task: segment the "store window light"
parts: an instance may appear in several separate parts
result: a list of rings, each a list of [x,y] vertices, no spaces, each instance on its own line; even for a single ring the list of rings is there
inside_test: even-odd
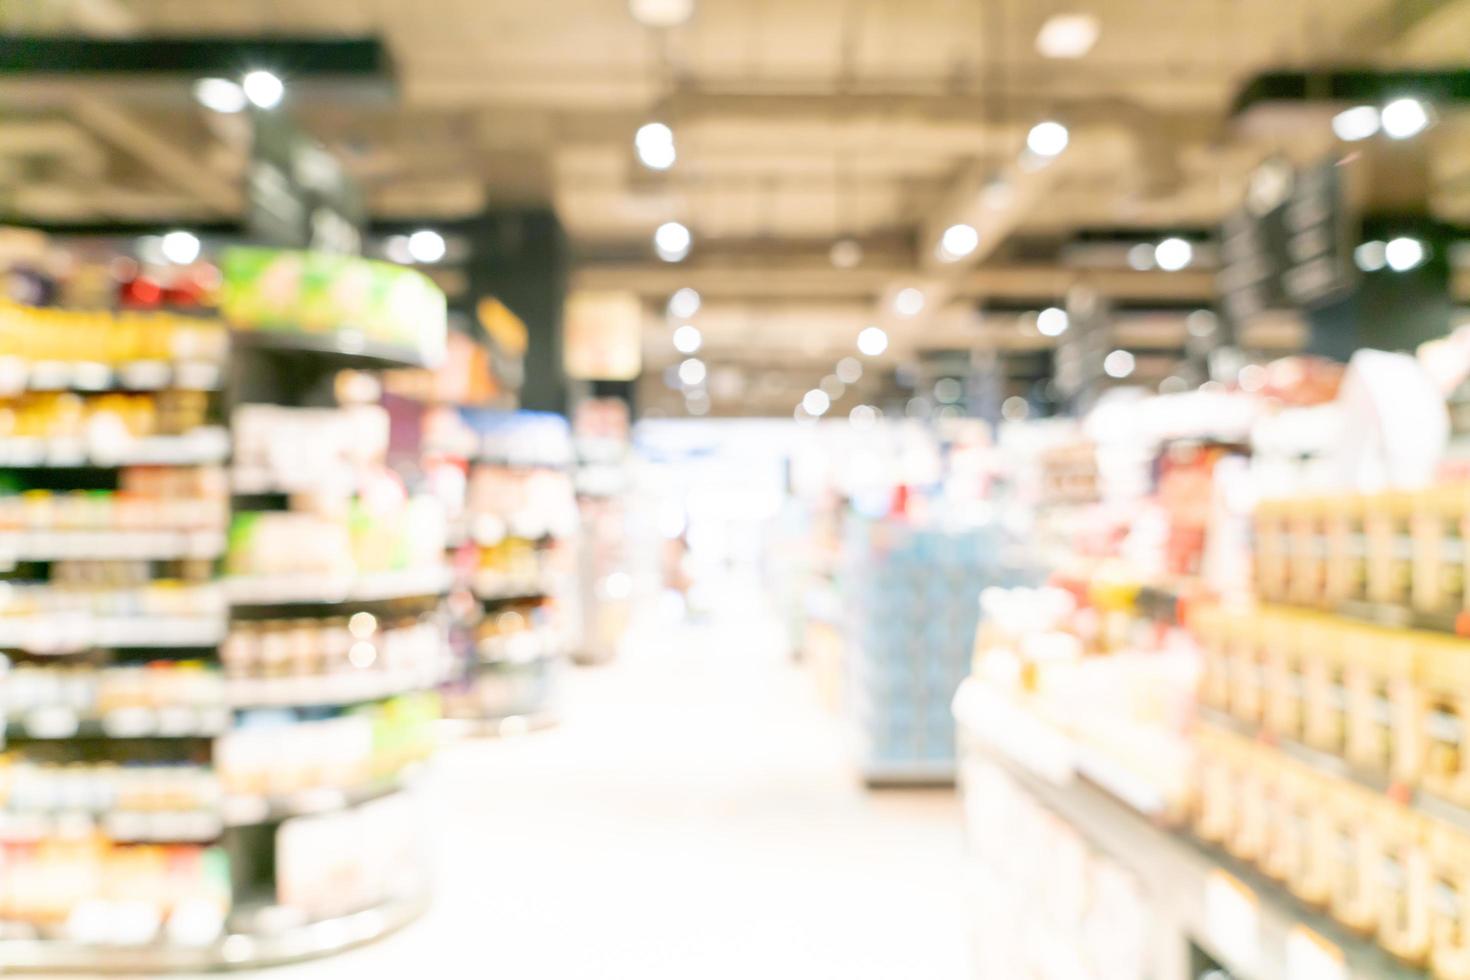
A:
[[[243,93],[249,102],[258,108],[269,110],[279,105],[283,99],[285,88],[283,81],[270,71],[258,69],[246,73],[242,80]]]
[[[678,371],[679,382],[686,387],[693,387],[703,383],[707,374],[706,366],[703,361],[691,357],[681,362]]]
[[[1355,264],[1362,272],[1374,272],[1381,271],[1386,265],[1386,243],[1380,240],[1371,240],[1362,243],[1355,248],[1353,254]]]
[[[675,291],[668,302],[668,314],[680,320],[693,317],[700,309],[702,301],[700,294],[692,288],[684,287]]]
[[[1110,352],[1104,359],[1103,365],[1104,371],[1109,377],[1116,379],[1123,379],[1128,377],[1133,373],[1136,366],[1136,360],[1133,354],[1125,350],[1117,349]]]
[[[1035,124],[1028,133],[1026,144],[1031,153],[1045,159],[1053,158],[1065,150],[1069,142],[1069,132],[1066,126],[1052,119]]]
[[[1422,242],[1412,237],[1402,236],[1390,240],[1385,244],[1384,257],[1388,268],[1396,272],[1404,272],[1414,269],[1423,263],[1426,257],[1426,251]]]
[[[654,236],[654,248],[659,257],[666,262],[678,262],[687,256],[692,243],[692,237],[688,228],[679,222],[670,221],[658,226]]]
[[[444,258],[447,250],[445,239],[437,232],[430,229],[421,229],[409,234],[406,243],[408,254],[415,262],[429,264],[438,262]]]
[[[1341,140],[1350,142],[1359,141],[1370,138],[1378,132],[1380,127],[1380,114],[1376,107],[1369,105],[1359,105],[1339,112],[1333,117],[1331,125],[1334,133]]]
[[[1193,247],[1187,240],[1177,237],[1170,237],[1161,241],[1154,249],[1154,260],[1158,267],[1165,271],[1178,271],[1187,267],[1193,259]]]
[[[174,230],[163,235],[160,241],[160,249],[163,256],[168,262],[181,265],[191,264],[199,257],[201,250],[201,243],[197,236],[185,230]]]
[[[856,357],[846,356],[839,360],[835,369],[836,376],[845,384],[851,385],[861,379],[863,372],[862,363]]]
[[[1049,337],[1058,337],[1068,329],[1069,319],[1066,311],[1058,307],[1049,307],[1037,313],[1036,324],[1037,330],[1043,335]]]
[[[889,342],[886,332],[876,326],[869,326],[860,331],[857,340],[859,352],[867,356],[877,356],[882,354],[886,351]]]
[[[1430,120],[1427,108],[1417,99],[1406,97],[1393,100],[1383,107],[1381,114],[1381,123],[1383,132],[1392,139],[1399,140],[1411,138],[1421,132],[1429,125]]]
[[[915,317],[923,310],[925,302],[924,292],[914,287],[906,287],[898,291],[893,301],[894,311],[901,317]]]
[[[1100,34],[1100,21],[1095,15],[1084,13],[1059,13],[1051,16],[1043,24],[1037,35],[1035,43],[1038,53],[1048,58],[1059,59],[1075,59],[1086,55],[1096,43]]]
[[[684,324],[675,329],[672,336],[672,341],[676,350],[685,354],[692,354],[698,351],[702,344],[702,335],[698,328],[690,324]]]
[[[241,85],[229,79],[221,78],[203,78],[196,81],[193,87],[193,93],[196,100],[203,107],[215,112],[231,114],[243,111],[247,105],[247,97]]]
[[[946,229],[942,236],[937,256],[943,261],[952,262],[967,257],[975,251],[979,243],[979,235],[976,229],[969,224],[957,223]]]
[[[672,128],[658,121],[645,124],[638,129],[635,136],[635,150],[641,162],[650,169],[659,170],[667,170],[676,162],[677,156]]]
[[[819,388],[808,390],[802,398],[801,407],[809,416],[820,417],[830,408],[831,398]]]

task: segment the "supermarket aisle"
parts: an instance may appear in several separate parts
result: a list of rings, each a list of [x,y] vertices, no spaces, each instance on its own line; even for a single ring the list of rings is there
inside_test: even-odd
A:
[[[784,660],[765,620],[734,612],[710,625],[664,631],[615,665],[573,676],[563,728],[510,741],[463,743],[444,753],[435,790],[443,807],[438,897],[428,917],[388,941],[330,961],[272,972],[273,980],[421,976],[712,978],[790,977],[888,980],[903,976],[945,980],[966,976],[958,804],[950,793],[932,792],[866,793],[854,783],[839,727],[818,707],[807,678]]]

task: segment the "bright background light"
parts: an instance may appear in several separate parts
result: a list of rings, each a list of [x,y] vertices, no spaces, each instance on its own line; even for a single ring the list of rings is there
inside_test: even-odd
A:
[[[250,103],[262,109],[271,109],[280,104],[284,95],[284,82],[270,71],[260,70],[249,71],[243,78],[242,83],[243,92]]]
[[[1382,270],[1386,264],[1386,246],[1384,242],[1379,240],[1371,240],[1362,243],[1354,249],[1354,262],[1361,271],[1368,272],[1374,272]]]
[[[699,350],[702,343],[702,335],[698,328],[690,324],[683,324],[673,332],[672,339],[674,347],[681,353],[692,354]]]
[[[447,248],[444,238],[437,232],[430,229],[421,229],[409,234],[407,241],[407,249],[409,254],[415,262],[424,263],[435,263],[444,258]]]
[[[973,226],[961,223],[950,226],[942,235],[940,246],[940,257],[947,261],[953,261],[967,256],[974,252],[979,245],[979,234]]]
[[[645,124],[638,129],[635,136],[635,149],[640,160],[646,166],[655,170],[665,170],[672,166],[677,158],[673,132],[667,125],[660,122],[651,122]]]
[[[1004,419],[1011,421],[1018,421],[1027,418],[1029,414],[1029,404],[1022,396],[1010,396],[1002,403],[1001,412]]]
[[[871,405],[861,404],[852,408],[849,414],[850,422],[859,427],[869,427],[877,421],[877,412]]]
[[[1154,268],[1155,262],[1154,256],[1155,247],[1147,243],[1138,243],[1128,249],[1127,258],[1129,266],[1136,271],[1147,271]]]
[[[833,243],[829,251],[829,258],[833,266],[840,269],[847,269],[854,268],[862,262],[863,251],[859,242],[850,238],[843,238]]]
[[[899,316],[912,317],[921,312],[924,306],[925,299],[922,291],[913,287],[905,287],[896,294],[894,301],[894,310]]]
[[[239,84],[231,80],[222,78],[203,78],[195,82],[193,90],[196,101],[207,109],[222,113],[237,113],[243,111],[247,104],[247,99],[244,91]]]
[[[1390,102],[1384,106],[1381,115],[1381,124],[1384,133],[1392,139],[1406,139],[1416,135],[1429,125],[1429,115],[1424,105],[1414,98],[1401,98]]]
[[[834,373],[823,377],[819,385],[820,390],[827,394],[829,398],[834,401],[842,397],[846,389],[844,384]]]
[[[830,407],[831,402],[828,395],[820,389],[810,389],[802,398],[801,406],[810,416],[822,416]]]
[[[1084,13],[1059,13],[1051,16],[1043,23],[1035,42],[1037,51],[1045,57],[1057,59],[1068,59],[1081,57],[1091,50],[1100,36],[1100,22],[1095,15]]]
[[[1177,237],[1170,237],[1159,242],[1154,251],[1154,259],[1158,267],[1166,271],[1180,271],[1189,265],[1193,257],[1193,247],[1188,241]]]
[[[1059,307],[1049,307],[1041,311],[1037,316],[1037,328],[1040,333],[1049,337],[1058,337],[1067,330],[1069,325],[1069,319],[1067,313]]]
[[[671,221],[660,225],[653,236],[656,253],[665,261],[676,262],[682,260],[689,252],[692,242],[692,236],[688,229],[680,223]]]
[[[680,319],[687,319],[694,316],[700,309],[702,300],[700,294],[692,288],[684,287],[677,290],[671,297],[668,304],[668,311],[671,316]]]
[[[861,362],[856,357],[846,356],[839,360],[835,369],[836,376],[845,384],[854,384],[862,377],[863,371]]]
[[[1411,237],[1399,236],[1387,242],[1384,252],[1385,261],[1390,269],[1397,272],[1409,271],[1421,264],[1425,258],[1425,250],[1422,242]]]
[[[1069,142],[1069,132],[1065,126],[1057,122],[1049,120],[1038,123],[1030,129],[1027,138],[1027,146],[1030,151],[1038,156],[1047,158],[1054,157],[1066,149]]]
[[[686,22],[692,17],[695,5],[694,0],[630,0],[629,5],[630,12],[635,20],[648,27],[665,28],[677,26]]]
[[[678,375],[681,383],[687,386],[695,386],[700,384],[705,380],[707,372],[705,364],[697,358],[688,358],[679,365]]]
[[[1110,377],[1116,379],[1122,379],[1131,375],[1135,369],[1136,363],[1134,355],[1125,350],[1118,349],[1110,352],[1104,359],[1104,372]]]
[[[886,334],[879,326],[869,326],[860,331],[857,340],[859,352],[867,356],[879,356],[888,348],[888,338]]]
[[[163,235],[160,242],[160,248],[163,255],[169,262],[182,265],[190,264],[198,258],[201,250],[200,240],[193,234],[187,231],[175,230]]]
[[[1334,133],[1339,139],[1350,142],[1364,140],[1374,135],[1379,131],[1380,121],[1378,108],[1370,105],[1360,105],[1341,111],[1333,117],[1331,125]]]

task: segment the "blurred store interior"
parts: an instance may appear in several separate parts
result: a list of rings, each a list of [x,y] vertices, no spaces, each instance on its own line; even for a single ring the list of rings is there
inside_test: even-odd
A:
[[[0,0],[0,974],[196,978],[226,970],[256,980],[451,976],[1020,980],[1470,980],[1470,0],[433,0]]]

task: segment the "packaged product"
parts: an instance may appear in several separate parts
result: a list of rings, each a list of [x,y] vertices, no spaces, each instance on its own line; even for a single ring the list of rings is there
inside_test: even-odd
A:
[[[1252,615],[1235,618],[1230,633],[1229,686],[1229,711],[1235,717],[1252,725],[1261,725],[1264,719],[1265,697],[1265,647],[1260,620]]]
[[[1231,613],[1217,605],[1202,604],[1191,608],[1189,614],[1189,626],[1201,650],[1201,666],[1200,699],[1203,704],[1220,711],[1227,711],[1229,703],[1229,659],[1233,641],[1230,634],[1236,619]]]
[[[1305,716],[1303,729],[1305,741],[1313,747],[1337,755],[1344,754],[1347,725],[1346,676],[1349,660],[1340,635],[1345,626],[1343,621],[1321,616],[1303,616],[1297,625],[1301,668],[1305,684]]]
[[[1274,760],[1276,752],[1251,742],[1243,742],[1233,750],[1238,753],[1236,816],[1225,846],[1229,852],[1244,861],[1255,862],[1262,861],[1267,851],[1271,815],[1275,792]]]
[[[1198,793],[1193,825],[1196,836],[1208,843],[1223,844],[1233,833],[1236,816],[1235,808],[1237,769],[1232,752],[1237,746],[1237,741],[1226,732],[1201,724],[1195,733],[1197,752]]]
[[[1292,500],[1286,506],[1286,513],[1289,557],[1288,594],[1291,601],[1303,605],[1318,605],[1324,601],[1327,563],[1326,518],[1326,501],[1320,498],[1310,497]]]
[[[1302,768],[1294,768],[1291,780],[1305,801],[1301,811],[1303,818],[1296,826],[1301,843],[1296,851],[1297,863],[1289,872],[1287,883],[1291,891],[1305,902],[1319,906],[1328,905],[1341,864],[1339,821],[1334,803],[1333,788],[1339,785],[1337,781]]]
[[[1277,753],[1263,753],[1262,765],[1266,766],[1271,787],[1271,795],[1268,802],[1266,840],[1259,859],[1260,868],[1272,878],[1285,882],[1300,878],[1303,870],[1304,853],[1309,837],[1311,814],[1320,802],[1319,777],[1310,770]]]
[[[1466,722],[1470,719],[1470,645],[1461,640],[1437,639],[1422,641],[1419,668],[1423,694],[1420,782],[1430,792],[1463,806],[1470,806],[1470,768],[1464,763]]]
[[[1378,876],[1378,941],[1395,956],[1415,964],[1421,964],[1427,960],[1431,943],[1433,869],[1428,828],[1425,819],[1413,810],[1381,800],[1376,818],[1380,869]]]
[[[1351,494],[1330,498],[1325,505],[1325,518],[1327,557],[1324,584],[1324,598],[1329,606],[1348,601],[1361,601],[1367,598],[1366,585],[1367,548],[1364,527],[1365,500],[1361,495]]]
[[[1466,563],[1470,558],[1465,547],[1464,526],[1470,511],[1470,485],[1459,483],[1432,489],[1419,495],[1411,519],[1414,547],[1414,564],[1412,595],[1414,608],[1424,612],[1457,615],[1466,608]]]
[[[1305,678],[1301,653],[1300,634],[1301,617],[1284,610],[1274,608],[1261,611],[1260,632],[1265,653],[1265,671],[1266,685],[1264,727],[1277,736],[1297,740],[1302,740],[1305,714]]]
[[[1443,980],[1470,980],[1470,836],[1455,826],[1432,820],[1427,827],[1432,868],[1432,878],[1429,908],[1431,935],[1430,964],[1434,976]]]
[[[1378,888],[1381,866],[1378,838],[1379,823],[1373,818],[1377,808],[1389,805],[1379,796],[1346,782],[1334,781],[1324,784],[1325,792],[1322,805],[1329,815],[1327,832],[1321,846],[1325,849],[1331,882],[1328,906],[1334,918],[1355,930],[1369,931],[1377,924],[1379,916]]]
[[[1257,505],[1254,516],[1255,538],[1256,591],[1266,601],[1284,601],[1287,597],[1287,587],[1289,578],[1287,506],[1284,501],[1265,500]]]
[[[1415,495],[1405,492],[1388,492],[1369,497],[1366,502],[1364,523],[1368,550],[1368,598],[1374,602],[1400,606],[1407,606],[1411,599],[1414,551],[1411,525],[1415,502]]]
[[[1343,642],[1348,711],[1345,753],[1349,761],[1362,769],[1408,779],[1417,767],[1414,746],[1419,725],[1418,716],[1419,691],[1416,675],[1416,634],[1410,631],[1385,629],[1345,622],[1339,634]]]

